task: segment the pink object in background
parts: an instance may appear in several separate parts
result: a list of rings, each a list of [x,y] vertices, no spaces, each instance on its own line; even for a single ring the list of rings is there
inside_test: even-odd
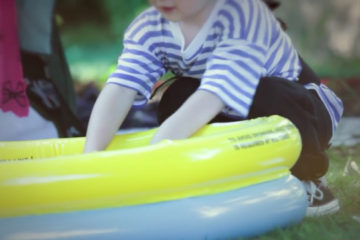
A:
[[[15,0],[1,0],[0,11],[0,109],[5,112],[10,111],[20,117],[28,116],[29,112],[29,101],[26,95],[26,83],[24,82],[21,63],[16,18],[16,9]]]

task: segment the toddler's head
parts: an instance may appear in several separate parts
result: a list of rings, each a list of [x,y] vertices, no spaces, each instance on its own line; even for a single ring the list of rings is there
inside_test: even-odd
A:
[[[150,4],[151,4],[157,8],[167,20],[172,21],[178,22],[183,21],[191,21],[192,19],[196,19],[200,15],[209,8],[213,6],[213,3],[217,0],[149,0]]]

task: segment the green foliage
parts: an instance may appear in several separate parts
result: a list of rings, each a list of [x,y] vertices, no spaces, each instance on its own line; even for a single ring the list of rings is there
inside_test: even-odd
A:
[[[120,0],[106,0],[102,1],[96,0],[62,0],[57,2],[56,12],[58,16],[60,16],[63,21],[62,28],[66,31],[73,31],[76,29],[86,27],[91,27],[99,31],[106,29],[111,31],[116,36],[121,39],[124,31],[131,21],[144,9],[149,6],[148,1],[142,0],[134,0],[130,1]]]
[[[123,32],[132,20],[143,10],[148,6],[148,2],[143,0],[133,0],[129,1],[125,0],[104,0],[104,8],[108,11],[111,24],[113,32],[119,37],[122,37]]]
[[[56,6],[56,11],[57,15],[61,16],[62,19],[65,19],[65,27],[73,27],[86,24],[93,25],[91,24],[103,25],[107,24],[108,20],[107,15],[108,15],[103,6],[103,2],[98,0],[58,0]]]
[[[122,39],[123,33],[127,27],[136,16],[149,5],[147,0],[134,0],[130,1],[120,0],[106,0],[102,1],[94,0],[60,0],[57,5],[57,15],[62,19],[61,32],[62,41],[64,45],[66,57],[68,61],[73,78],[78,81],[96,81],[101,84],[105,81],[116,63],[116,59],[120,55],[122,48]]]

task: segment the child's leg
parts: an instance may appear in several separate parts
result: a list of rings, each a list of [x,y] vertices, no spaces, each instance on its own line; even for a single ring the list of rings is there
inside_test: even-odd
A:
[[[307,209],[306,216],[318,216],[335,213],[340,209],[339,203],[330,190],[322,177],[327,171],[329,162],[325,151],[328,147],[329,142],[332,134],[332,126],[330,117],[324,105],[314,91],[305,89],[302,84],[278,78],[263,78],[260,82],[248,118],[252,118],[277,114],[287,118],[292,121],[299,130],[302,140],[302,148],[300,156],[295,165],[291,170],[293,175],[302,180],[308,196],[309,205]]]
[[[302,180],[312,180],[317,179],[324,175],[328,168],[328,159],[325,153],[329,143],[332,133],[332,127],[329,115],[323,104],[315,92],[305,89],[301,84],[283,79],[269,77],[261,79],[248,117],[249,119],[258,117],[274,115],[276,114],[287,118],[292,121],[299,130],[302,140],[302,149],[301,154],[296,164],[292,169],[293,174]]]
[[[334,213],[339,210],[339,205],[338,201],[327,187],[323,180],[319,178],[325,174],[328,168],[328,159],[325,153],[332,133],[331,121],[327,111],[315,92],[305,89],[302,84],[278,78],[263,78],[260,82],[248,118],[253,118],[278,114],[291,120],[299,130],[302,140],[303,147],[299,158],[295,166],[291,169],[293,174],[303,181],[305,187],[309,198],[309,204],[306,215],[309,216],[316,216]],[[159,104],[158,113],[160,123],[178,109],[181,105],[199,86],[199,80],[190,78],[179,78],[171,85],[164,94]],[[240,120],[226,117],[220,113],[213,121],[218,122]],[[310,75],[310,82],[312,78]],[[308,81],[301,81],[305,83]]]

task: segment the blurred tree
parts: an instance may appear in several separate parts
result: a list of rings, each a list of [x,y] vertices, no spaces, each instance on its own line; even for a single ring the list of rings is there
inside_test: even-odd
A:
[[[275,13],[280,16],[287,22],[289,27],[288,31],[292,37],[294,42],[301,50],[304,55],[309,56],[310,60],[314,62],[325,62],[330,59],[345,60],[360,60],[360,0],[320,0],[316,1],[308,0],[296,1],[292,1],[283,1],[282,7]]]
[[[145,8],[149,5],[147,0],[133,0],[131,1],[123,0],[59,0],[57,6],[57,12],[64,20],[64,24],[63,28],[72,28],[75,26],[83,25],[92,26],[101,26],[102,29],[108,29],[119,39],[121,39],[124,31],[131,21]]]
[[[99,24],[97,25],[109,24],[109,20],[107,11],[104,5],[103,1],[95,0],[59,0],[57,2],[56,9],[57,13],[61,15],[62,18],[66,20],[65,23],[69,26],[87,24]]]
[[[111,25],[113,31],[118,37],[122,37],[123,32],[132,20],[145,8],[149,6],[148,1],[144,0],[133,0],[129,1],[125,0],[104,0],[104,5],[109,14]]]

